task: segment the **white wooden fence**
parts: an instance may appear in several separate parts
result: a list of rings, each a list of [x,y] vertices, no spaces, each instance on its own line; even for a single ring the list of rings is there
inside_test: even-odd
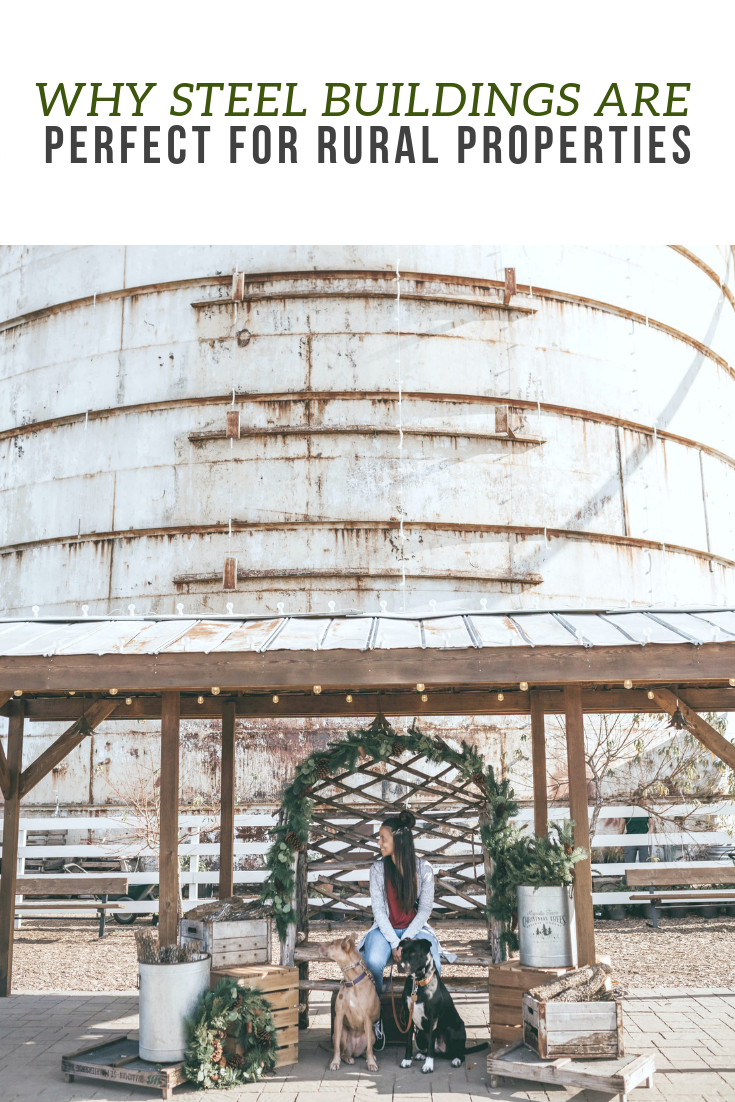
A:
[[[110,859],[156,856],[156,852],[124,840],[134,827],[132,818],[45,815],[24,817],[20,822],[19,870],[22,874],[25,858],[67,857],[69,865],[79,858],[100,856]],[[179,857],[188,859],[189,867],[181,872],[182,885],[189,885],[189,898],[182,901],[185,910],[197,905],[199,885],[218,885],[218,870],[200,870],[199,857],[219,855],[219,845],[199,842],[199,834],[218,829],[216,822],[206,816],[180,815],[181,833],[190,835],[179,847]],[[618,834],[598,834],[591,840],[594,848],[637,846],[704,846],[733,844],[735,840],[728,832],[703,829],[674,832],[624,835]],[[56,832],[61,830],[101,832],[112,837],[100,843],[71,842],[65,845],[26,845],[26,833],[43,831]],[[236,814],[235,826],[270,828],[276,823],[274,812]],[[267,878],[265,868],[234,871],[234,885],[250,886],[251,892]],[[728,857],[717,860],[682,860],[671,862],[656,859],[656,868],[711,867],[731,863]],[[269,848],[269,842],[234,842],[234,857],[263,856]],[[605,806],[601,813],[601,819],[644,816],[648,814],[635,806]],[[628,892],[593,892],[593,903],[598,906],[610,906],[630,902]],[[157,900],[126,900],[120,910],[148,915],[158,910]],[[699,821],[714,816],[735,814],[735,804],[723,803],[697,809]],[[126,873],[129,885],[158,884],[158,871]],[[620,875],[630,866],[623,863],[593,863],[593,874]],[[470,856],[473,850],[467,844],[456,844],[441,867],[451,870],[453,858]],[[342,879],[363,884],[369,880],[369,869],[346,872]],[[549,816],[556,821],[568,818],[568,808],[552,808]],[[530,809],[523,809],[518,816],[518,822],[530,826],[534,815]],[[43,910],[44,917],[75,914],[69,907],[63,911]],[[676,805],[676,815],[686,815],[693,810],[692,805]],[[18,917],[40,913],[23,909],[22,902],[17,909]],[[363,902],[367,897],[359,888],[353,898]],[[430,840],[424,840],[424,853],[430,850]],[[319,874],[313,871],[309,879],[316,880]],[[116,834],[122,836],[117,843],[113,840]],[[90,912],[77,912],[88,918]],[[60,874],[48,873],[50,878]]]

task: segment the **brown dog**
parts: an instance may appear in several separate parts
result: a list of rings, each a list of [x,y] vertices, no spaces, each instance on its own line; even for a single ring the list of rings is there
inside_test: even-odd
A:
[[[368,1071],[378,1071],[378,1066],[373,1053],[373,1023],[380,1017],[380,1003],[373,980],[356,948],[356,935],[353,933],[342,939],[337,939],[329,943],[318,943],[319,956],[336,962],[342,970],[343,978],[334,1006],[334,1028],[333,1032],[334,1054],[330,1069],[339,1070],[342,1057],[348,1065],[354,1063],[355,1058],[365,1053]]]

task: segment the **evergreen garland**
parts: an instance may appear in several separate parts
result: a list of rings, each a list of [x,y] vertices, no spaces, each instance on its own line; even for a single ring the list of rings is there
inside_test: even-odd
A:
[[[295,919],[292,902],[295,894],[294,852],[307,849],[314,804],[312,790],[315,782],[354,770],[363,756],[380,761],[404,752],[419,754],[432,762],[452,764],[466,781],[474,785],[487,803],[480,827],[482,841],[494,865],[488,895],[487,914],[502,924],[501,940],[508,949],[517,949],[517,938],[510,928],[516,909],[516,886],[521,885],[559,885],[571,882],[573,865],[587,855],[584,850],[573,848],[571,822],[562,828],[554,827],[556,838],[539,839],[522,831],[511,822],[520,809],[508,780],[497,781],[492,766],[486,766],[477,749],[463,741],[460,750],[455,750],[440,738],[432,739],[422,733],[414,720],[406,735],[396,732],[380,713],[368,728],[351,731],[345,738],[311,754],[298,765],[292,783],[284,788],[278,824],[269,832],[273,840],[265,860],[268,875],[260,896],[260,903],[272,905],[279,939],[285,940],[288,927]]]
[[[211,991],[203,994],[192,1017],[187,1023],[187,1050],[185,1058],[185,1072],[187,1077],[202,1089],[217,1088],[230,1088],[246,1082],[255,1082],[276,1066],[277,1035],[269,1004],[261,993],[251,988],[239,987],[226,977]],[[229,1031],[243,1051],[237,1054],[225,1055],[222,1044]]]

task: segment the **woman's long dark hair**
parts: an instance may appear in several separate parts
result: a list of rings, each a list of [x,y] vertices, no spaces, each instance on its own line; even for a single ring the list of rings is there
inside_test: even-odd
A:
[[[417,883],[416,858],[412,831],[416,821],[415,816],[405,808],[399,814],[386,818],[382,825],[390,829],[394,839],[394,855],[383,858],[386,876],[395,891],[399,904],[408,913],[416,904],[418,892]]]

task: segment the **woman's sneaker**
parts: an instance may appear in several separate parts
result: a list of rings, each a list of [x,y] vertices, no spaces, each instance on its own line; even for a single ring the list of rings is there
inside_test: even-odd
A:
[[[374,1051],[383,1051],[386,1041],[382,1020],[380,1017],[376,1022],[373,1023],[373,1028],[375,1039],[374,1046]]]

